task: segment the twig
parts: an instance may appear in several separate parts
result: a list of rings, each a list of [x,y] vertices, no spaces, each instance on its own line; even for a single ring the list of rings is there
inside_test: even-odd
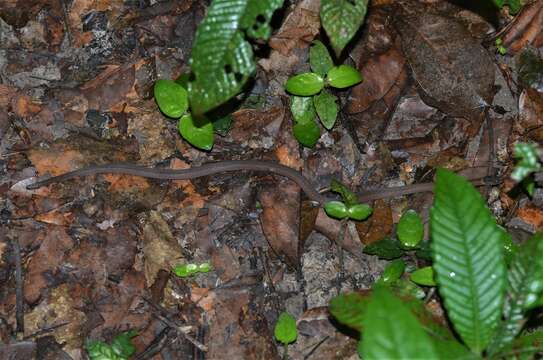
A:
[[[347,220],[345,219],[341,221],[340,228],[336,241],[336,245],[338,253],[339,266],[339,270],[336,287],[337,287],[338,296],[341,292],[341,288],[345,277],[343,246],[342,248],[343,240],[344,236],[347,225]]]
[[[159,305],[155,304],[149,299],[142,297],[144,301],[146,301],[154,310],[153,314],[167,325],[173,329],[177,331],[177,333],[183,336],[187,340],[200,350],[207,353],[208,349],[207,346],[203,344],[189,334],[187,330],[183,326],[176,324],[176,322],[169,319],[161,314],[162,311],[165,311]]]
[[[12,240],[13,249],[14,253],[15,269],[16,293],[16,332],[22,334],[24,333],[24,306],[23,279],[21,259],[21,253],[20,246],[16,238]]]

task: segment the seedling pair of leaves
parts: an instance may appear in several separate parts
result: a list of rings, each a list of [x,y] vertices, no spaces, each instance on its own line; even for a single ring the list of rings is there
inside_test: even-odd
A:
[[[209,151],[213,147],[214,139],[214,130],[213,123],[208,119],[202,115],[198,116],[192,116],[188,111],[189,106],[188,93],[183,84],[187,80],[182,75],[177,81],[161,79],[156,82],[154,86],[154,97],[161,111],[170,118],[179,119],[177,127],[182,137],[192,145],[199,149]]]
[[[331,57],[325,45],[317,39],[310,48],[310,64],[312,72],[295,75],[288,80],[285,86],[286,90],[292,95],[290,108],[295,122],[293,132],[296,139],[303,145],[307,147],[313,147],[321,136],[320,129],[316,121],[317,115],[324,127],[328,130],[332,129],[336,121],[338,112],[337,97],[328,91],[325,86],[343,89],[354,85],[362,81],[362,75],[355,69],[346,65],[335,66]]]
[[[85,345],[90,360],[126,360],[135,353],[136,349],[130,340],[137,335],[137,332],[133,330],[130,331],[121,333],[112,340],[111,344],[108,344],[102,341],[90,341]]]
[[[419,358],[421,353],[428,359],[455,358],[478,359],[484,354],[492,358],[502,358],[513,352],[529,358],[543,351],[541,342],[543,331],[539,330],[535,336],[521,333],[533,308],[542,304],[540,300],[543,289],[543,235],[535,235],[519,248],[513,256],[508,271],[504,255],[503,238],[509,236],[496,222],[477,190],[466,180],[446,170],[438,170],[435,188],[435,199],[431,212],[432,250],[433,268],[440,295],[452,326],[461,342],[450,336],[446,336],[446,331],[436,332],[437,324],[417,320],[412,308],[393,295],[389,289],[382,284],[376,285],[370,300],[362,300],[354,294],[341,295],[331,302],[330,311],[339,322],[363,332],[363,338],[358,347],[359,354],[365,359],[382,359],[386,358],[403,359]]]
[[[335,192],[341,195],[343,201],[329,201],[325,203],[324,208],[325,211],[328,216],[338,219],[348,219],[360,221],[364,220],[370,216],[372,212],[372,208],[368,205],[359,203],[358,198],[354,192],[353,192],[344,185],[338,181],[332,179],[331,186],[331,191]]]
[[[184,278],[193,276],[199,273],[207,273],[211,270],[211,266],[208,262],[200,264],[192,264],[194,263],[176,265],[173,269],[173,272],[179,277]]]

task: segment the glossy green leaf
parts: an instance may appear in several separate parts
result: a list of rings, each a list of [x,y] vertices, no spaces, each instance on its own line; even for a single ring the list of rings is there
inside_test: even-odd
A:
[[[293,133],[295,137],[298,141],[300,143],[304,146],[311,148],[315,146],[320,137],[320,129],[315,121],[304,123],[298,123],[294,125],[293,129]]]
[[[333,317],[339,322],[344,325],[359,331],[360,333],[362,330],[362,324],[369,300],[369,296],[364,296],[359,293],[353,292],[351,293],[342,294],[330,300],[329,310]]]
[[[319,40],[315,40],[312,45],[310,49],[310,56],[309,54],[311,70],[315,73],[319,74],[323,78],[334,65],[333,61],[325,45]]]
[[[400,278],[404,272],[406,266],[404,261],[400,259],[397,259],[392,261],[386,266],[380,279],[379,278],[379,283],[390,284]]]
[[[245,39],[244,31],[250,37],[266,39],[271,33],[269,25],[273,12],[282,6],[284,0],[214,0],[208,8],[206,17],[197,28],[190,63],[194,78],[189,84],[188,88],[191,107],[193,114],[201,114],[227,101],[239,92],[254,73],[256,69],[251,45]]]
[[[374,289],[363,320],[364,331],[362,341],[362,356],[364,360],[372,360],[393,359],[397,360],[418,359],[422,356],[426,359],[439,359],[431,340],[416,318],[402,302],[397,298],[384,286],[378,286]]]
[[[388,237],[384,238],[384,239],[368,245],[364,247],[363,252],[369,255],[377,255],[380,259],[391,260],[401,257],[404,253],[404,251],[397,240]]]
[[[501,315],[505,286],[505,266],[502,243],[503,231],[497,224],[478,191],[465,179],[447,170],[438,169],[436,178],[434,203],[431,212],[431,224],[433,264],[440,293],[443,298],[447,314],[461,338],[474,353],[480,354],[492,338]]]
[[[436,283],[434,277],[434,272],[432,266],[429,266],[418,269],[410,274],[410,280],[419,285],[428,286],[436,286]]]
[[[302,123],[314,122],[316,117],[315,107],[314,106],[312,97],[291,96],[291,103],[290,107],[294,120],[298,123]]]
[[[506,320],[501,323],[497,333],[489,347],[490,353],[496,353],[504,347],[511,343],[520,332],[526,321],[526,312],[536,302],[543,291],[543,235],[537,234],[520,247],[514,256],[508,274],[508,285],[504,318]]]
[[[330,130],[334,125],[336,121],[338,112],[338,107],[336,103],[337,97],[325,89],[313,97],[314,106],[321,122],[326,129]]]
[[[154,89],[154,97],[161,111],[168,117],[177,118],[181,117],[188,109],[188,93],[184,88],[175,81],[160,79],[155,82]]]
[[[321,0],[321,6],[320,11],[321,23],[327,34],[338,58],[342,51],[356,33],[362,24],[367,11],[368,0]]]
[[[324,208],[325,211],[328,216],[339,219],[343,219],[349,217],[347,207],[343,202],[335,201],[329,201],[325,203]]]
[[[288,79],[285,85],[285,90],[294,95],[301,96],[310,96],[314,95],[318,93],[323,89],[324,85],[324,80],[321,76],[315,73],[309,72],[296,75]]]
[[[181,118],[178,124],[178,129],[183,138],[189,142],[192,145],[199,149],[209,151],[213,146],[214,141],[213,124],[206,119],[201,119],[197,118],[196,121],[189,113]]]
[[[282,312],[279,317],[276,323],[274,330],[274,333],[276,340],[286,345],[292,343],[297,339],[298,333],[296,325],[296,320],[293,316],[286,312]]]
[[[347,206],[348,207],[359,203],[358,198],[358,196],[346,186],[340,182],[332,178],[331,183],[331,191],[337,193],[341,195],[343,201]]]
[[[456,360],[460,359],[465,360],[482,360],[482,358],[476,355],[456,340],[448,340],[432,337],[432,342],[436,351],[438,355],[435,359],[446,360]]]
[[[372,213],[372,209],[369,205],[365,204],[356,204],[348,207],[347,211],[350,219],[359,221],[364,220],[369,217]]]
[[[418,245],[423,238],[424,232],[424,226],[422,220],[418,214],[415,210],[410,209],[405,212],[400,219],[397,228],[397,234],[398,238],[404,247],[408,248],[412,248]]]
[[[328,72],[326,80],[329,85],[336,88],[346,88],[355,85],[363,80],[361,73],[353,67],[345,65],[341,65],[334,67]]]
[[[522,181],[525,178],[530,174],[537,171],[540,171],[542,167],[539,161],[539,150],[535,144],[523,143],[515,143],[514,155],[518,160],[512,173],[511,178],[518,182]]]
[[[92,341],[87,343],[85,347],[90,360],[120,360],[116,354],[114,353],[112,347],[107,344],[101,341]]]

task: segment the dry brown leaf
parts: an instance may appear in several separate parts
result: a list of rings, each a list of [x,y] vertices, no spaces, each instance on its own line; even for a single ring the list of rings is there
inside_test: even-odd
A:
[[[383,239],[392,232],[393,222],[392,211],[388,203],[383,200],[378,200],[374,202],[372,215],[368,220],[361,222],[356,222],[356,227],[362,243],[368,245]]]

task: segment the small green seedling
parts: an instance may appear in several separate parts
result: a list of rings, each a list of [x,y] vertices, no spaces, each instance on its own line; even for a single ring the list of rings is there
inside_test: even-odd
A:
[[[362,75],[355,69],[346,65],[335,66],[331,57],[325,45],[317,39],[310,49],[310,64],[312,72],[295,75],[288,80],[285,85],[285,90],[291,94],[291,110],[294,120],[293,132],[295,137],[303,146],[312,147],[316,144],[321,135],[320,127],[315,120],[317,116],[324,127],[328,130],[332,129],[336,121],[338,112],[337,97],[324,88],[328,86],[341,89],[352,86],[362,81]]]
[[[372,208],[366,204],[360,204],[356,195],[344,185],[335,180],[332,180],[331,187],[331,191],[338,193],[342,196],[343,202],[339,201],[329,201],[324,204],[324,210],[328,216],[338,219],[347,219],[347,218],[358,221],[364,220],[372,214]]]
[[[137,336],[137,332],[133,330],[121,333],[114,338],[110,345],[102,341],[88,341],[85,347],[90,360],[126,360],[135,353],[136,350],[131,340],[133,337]]]
[[[422,220],[418,214],[415,210],[410,209],[405,212],[401,217],[397,227],[397,235],[400,242],[405,248],[410,249],[415,248],[420,242],[423,238],[424,232],[424,228]]]
[[[208,119],[200,116],[196,119],[187,112],[189,106],[188,93],[184,86],[186,86],[187,76],[181,75],[176,81],[160,79],[156,82],[154,88],[154,97],[161,111],[167,116],[172,118],[179,119],[178,124],[178,130],[183,138],[196,148],[207,151],[212,149],[214,142],[214,130],[213,123]]]
[[[500,38],[496,38],[495,43],[496,51],[501,55],[506,55],[507,53],[507,47],[506,49],[503,45],[503,40]]]
[[[199,273],[208,273],[211,269],[211,265],[206,262],[201,264],[192,264],[194,263],[176,265],[173,269],[173,272],[179,277],[185,278],[193,276]]]
[[[288,353],[288,345],[293,342],[297,340],[298,333],[296,325],[296,320],[293,316],[286,312],[282,312],[279,317],[276,323],[274,330],[274,335],[277,341],[278,341],[284,345],[284,354],[283,359],[287,359]]]

